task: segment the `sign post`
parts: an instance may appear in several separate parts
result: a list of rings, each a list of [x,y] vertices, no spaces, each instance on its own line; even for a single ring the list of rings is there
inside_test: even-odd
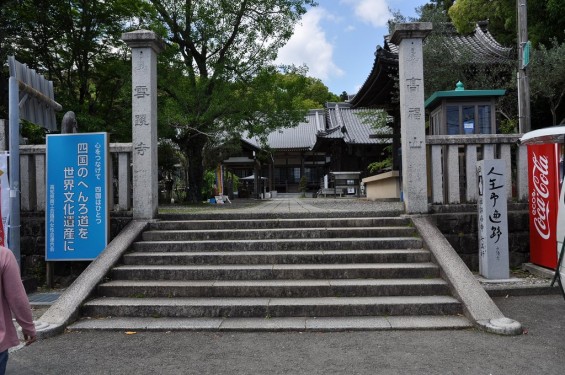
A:
[[[79,260],[94,260],[106,246],[108,241],[109,211],[108,196],[108,133],[92,133],[78,134],[47,135],[47,162],[46,253],[46,261]]]

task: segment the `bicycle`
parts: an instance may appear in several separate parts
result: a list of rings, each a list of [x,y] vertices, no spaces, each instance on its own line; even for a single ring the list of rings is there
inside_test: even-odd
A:
[[[565,280],[561,280],[561,269],[565,252],[565,241],[564,241],[560,252],[555,273],[551,283],[551,287],[553,287],[555,283],[555,281],[557,281],[561,291],[563,297],[565,300],[565,289],[563,284]]]

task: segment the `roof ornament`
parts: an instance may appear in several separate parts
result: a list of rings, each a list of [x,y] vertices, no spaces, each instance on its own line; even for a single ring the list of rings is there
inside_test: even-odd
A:
[[[461,81],[458,81],[456,85],[455,91],[463,91],[465,90],[464,85]]]

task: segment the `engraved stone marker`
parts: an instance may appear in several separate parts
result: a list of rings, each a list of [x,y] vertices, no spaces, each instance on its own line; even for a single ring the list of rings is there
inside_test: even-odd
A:
[[[156,216],[158,203],[158,179],[157,150],[158,146],[157,133],[157,54],[164,49],[164,43],[153,31],[140,30],[132,32],[124,33],[121,38],[132,50],[132,136],[133,158],[133,219],[151,219]]]
[[[479,190],[478,203],[479,251],[479,270],[481,275],[488,279],[509,279],[508,223],[506,177],[506,166],[503,160],[497,159],[495,160],[482,160],[477,163],[478,186]]]

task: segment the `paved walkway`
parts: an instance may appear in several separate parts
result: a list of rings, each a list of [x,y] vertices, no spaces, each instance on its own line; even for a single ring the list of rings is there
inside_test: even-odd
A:
[[[422,374],[431,375],[438,374],[555,375],[565,374],[565,335],[565,302],[559,294],[545,296],[503,297],[494,299],[505,315],[521,322],[525,330],[522,336],[500,336],[475,330],[343,332],[322,333],[310,332],[261,333],[151,332],[89,332],[67,333],[37,343],[10,354],[7,375],[89,374],[118,374],[122,375],[169,374],[247,374],[306,374],[310,375],[355,374]]]
[[[375,213],[389,211],[403,211],[404,207],[403,202],[379,202],[371,201],[361,198],[302,198],[289,196],[291,197],[286,197],[262,200],[246,199],[234,199],[231,204],[229,203],[221,205],[210,205],[206,207],[200,207],[196,210],[192,211],[183,208],[183,206],[173,206],[163,205],[159,207],[161,212],[173,212],[215,213],[232,212],[283,213],[333,212],[339,211],[360,212],[371,211]]]

